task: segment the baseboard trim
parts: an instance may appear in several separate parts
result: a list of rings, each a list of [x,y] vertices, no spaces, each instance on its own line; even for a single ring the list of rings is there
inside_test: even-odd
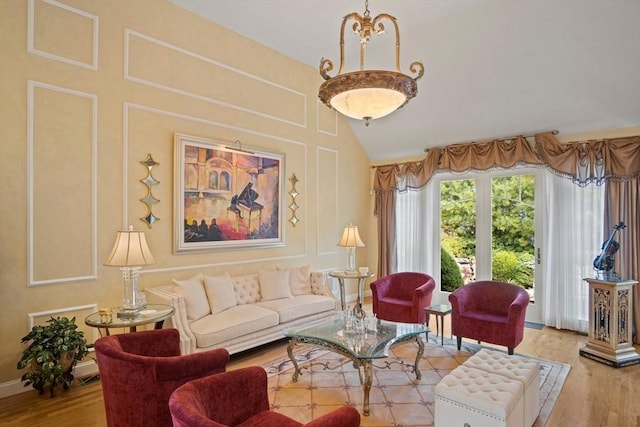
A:
[[[0,384],[0,399],[14,395],[34,390],[32,387],[25,387],[20,379],[15,379]],[[74,370],[74,375],[75,379],[97,374],[98,372],[98,366],[94,360],[91,360],[83,362],[77,364]]]

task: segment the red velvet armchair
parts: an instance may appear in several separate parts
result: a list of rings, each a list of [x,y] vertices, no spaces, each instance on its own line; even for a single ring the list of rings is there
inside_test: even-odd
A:
[[[513,354],[515,348],[523,339],[526,310],[529,303],[529,295],[523,288],[509,283],[493,281],[476,281],[459,288],[452,292],[448,297],[452,305],[452,332],[457,338],[457,349],[461,350],[461,341],[463,337],[474,339],[480,342],[485,342],[507,347],[509,355]]]
[[[171,427],[172,423],[168,403],[171,393],[178,387],[191,380],[204,376],[225,371],[230,356],[225,348],[180,356],[179,332],[175,329],[159,329],[104,337],[97,340],[94,345],[103,393],[108,427],[135,427],[140,426]]]
[[[304,426],[302,424],[286,416],[270,410],[267,386],[267,375],[263,368],[254,366],[213,375],[192,381],[178,388],[170,397],[169,404],[174,427],[215,427],[234,426],[293,427]],[[356,427],[360,425],[360,414],[354,407],[343,406],[304,425],[305,427]]]
[[[383,277],[371,283],[373,311],[379,319],[407,323],[419,323],[424,324],[428,322],[428,317],[424,311],[425,307],[431,305],[432,295],[435,288],[435,280],[427,274],[415,272],[399,272]]]

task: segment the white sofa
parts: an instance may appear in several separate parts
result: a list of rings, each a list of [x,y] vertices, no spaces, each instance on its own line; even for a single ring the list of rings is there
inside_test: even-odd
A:
[[[208,276],[200,273],[186,280],[173,280],[173,284],[144,289],[148,304],[165,304],[175,307],[175,314],[164,322],[164,328],[176,328],[180,333],[182,354],[187,354],[219,347],[225,348],[232,354],[283,338],[283,329],[287,327],[308,324],[333,316],[340,303],[328,288],[325,272],[311,272],[308,266],[284,269],[260,270],[256,273],[231,277],[228,273],[220,276]]]

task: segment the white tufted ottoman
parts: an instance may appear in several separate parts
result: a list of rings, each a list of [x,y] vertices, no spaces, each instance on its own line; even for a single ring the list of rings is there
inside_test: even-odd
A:
[[[504,376],[461,365],[455,369],[438,383],[435,388],[435,408],[434,427],[522,427],[524,418],[523,411],[523,387],[521,382],[510,379]]]
[[[540,367],[538,362],[523,357],[511,355],[496,351],[482,349],[466,361],[463,365],[501,375],[511,379],[519,381],[523,384],[524,392],[524,425],[528,427],[532,426],[538,416],[540,403],[539,396],[539,371]]]

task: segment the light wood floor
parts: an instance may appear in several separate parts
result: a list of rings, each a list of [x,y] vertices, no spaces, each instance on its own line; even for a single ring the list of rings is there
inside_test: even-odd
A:
[[[579,351],[587,341],[586,336],[546,327],[541,330],[526,328],[523,342],[516,348],[516,352],[572,365],[571,370],[546,426],[551,427],[640,427],[640,365],[616,369],[580,356]],[[0,426],[46,426],[57,427],[61,425],[71,427],[106,426],[100,382],[95,381],[85,385],[75,384],[67,393],[60,390],[54,398],[40,396],[33,390],[0,400]],[[286,342],[282,341],[232,356],[229,369],[265,362],[286,354]],[[445,321],[445,335],[449,334],[449,316]],[[430,327],[435,330],[434,320]],[[543,427],[537,422],[535,427]]]

